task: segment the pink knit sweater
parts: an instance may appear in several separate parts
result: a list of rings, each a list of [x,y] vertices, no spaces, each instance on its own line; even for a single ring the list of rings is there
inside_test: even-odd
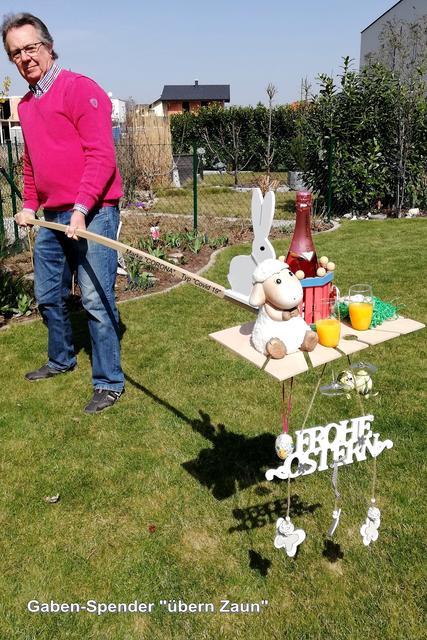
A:
[[[24,168],[24,207],[36,211],[40,208],[56,211],[72,209],[75,204],[82,205],[89,210],[96,206],[116,205],[122,194],[120,175],[117,168],[112,134],[111,111],[111,101],[105,92],[91,79],[62,69],[49,90],[37,99],[30,91],[23,97],[18,108],[25,141]]]

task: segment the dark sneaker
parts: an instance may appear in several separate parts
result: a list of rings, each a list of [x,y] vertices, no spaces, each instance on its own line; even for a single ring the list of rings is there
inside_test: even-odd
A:
[[[89,403],[84,409],[84,413],[92,414],[97,413],[114,405],[121,396],[122,392],[118,392],[106,389],[95,390],[92,400]]]
[[[60,370],[54,369],[48,366],[49,365],[45,365],[40,368],[34,371],[29,372],[25,374],[25,379],[31,381],[35,381],[49,378],[65,373],[73,371],[76,367],[76,365],[70,369],[64,370]]]

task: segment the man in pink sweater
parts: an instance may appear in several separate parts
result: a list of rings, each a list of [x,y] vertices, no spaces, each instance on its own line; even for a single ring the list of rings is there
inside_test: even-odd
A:
[[[30,91],[21,100],[18,110],[25,141],[24,168],[24,207],[16,216],[16,223],[22,226],[30,225],[38,210],[42,209],[46,220],[67,224],[66,235],[43,227],[37,234],[34,253],[35,273],[35,295],[44,321],[48,329],[48,362],[40,368],[26,374],[26,380],[33,381],[50,378],[74,370],[76,363],[70,319],[66,302],[70,290],[71,276],[76,270],[84,308],[87,314],[92,346],[92,366],[93,398],[85,408],[85,413],[96,413],[111,406],[118,400],[124,389],[124,377],[120,362],[120,337],[118,313],[115,302],[114,288],[117,266],[117,252],[98,244],[77,238],[76,230],[85,228],[112,239],[116,238],[119,221],[118,199],[122,196],[120,175],[116,164],[111,125],[111,101],[103,90],[92,80],[82,75],[61,69],[56,63],[57,55],[53,48],[53,40],[46,26],[39,18],[27,13],[5,16],[2,28],[3,42],[8,56],[28,83]]]

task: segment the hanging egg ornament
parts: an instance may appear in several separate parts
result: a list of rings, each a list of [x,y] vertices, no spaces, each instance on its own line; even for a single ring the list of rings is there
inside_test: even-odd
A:
[[[329,258],[327,256],[323,256],[319,259],[319,263],[321,267],[326,267],[329,261]]]
[[[278,456],[281,460],[285,460],[294,450],[294,446],[292,437],[286,433],[282,433],[276,438],[275,445],[275,449]]]
[[[323,267],[319,267],[316,272],[318,277],[322,277],[325,276],[326,272],[326,269]]]
[[[304,279],[305,277],[304,271],[300,270],[298,270],[295,272],[295,276],[300,280]]]
[[[328,262],[326,265],[326,269],[329,271],[334,271],[336,266],[334,262]]]

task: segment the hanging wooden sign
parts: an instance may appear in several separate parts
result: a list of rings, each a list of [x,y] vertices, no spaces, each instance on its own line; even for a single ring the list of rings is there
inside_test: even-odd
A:
[[[317,426],[295,432],[295,445],[292,452],[288,454],[282,465],[275,469],[268,469],[265,475],[267,480],[271,480],[275,477],[282,479],[295,478],[300,476],[312,474],[316,471],[324,471],[334,465],[339,466],[346,465],[366,460],[368,454],[375,459],[383,450],[392,448],[393,444],[391,440],[381,441],[379,433],[372,432],[373,415],[367,415],[341,421],[337,423],[333,422],[325,426]]]

